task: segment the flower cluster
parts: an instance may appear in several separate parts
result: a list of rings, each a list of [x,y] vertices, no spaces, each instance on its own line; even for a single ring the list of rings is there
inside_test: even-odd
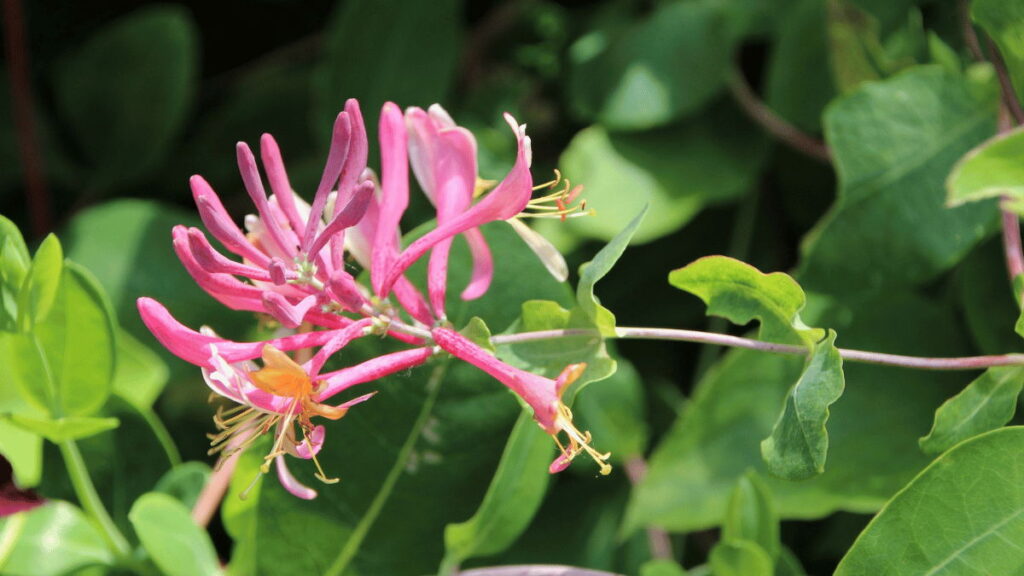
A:
[[[299,483],[287,468],[285,455],[314,460],[320,481],[330,482],[316,457],[324,442],[325,428],[312,422],[315,416],[335,420],[374,394],[364,395],[336,406],[325,402],[345,390],[422,364],[436,354],[446,353],[472,364],[502,382],[529,404],[539,425],[556,439],[561,451],[549,470],[562,471],[578,453],[588,452],[608,474],[607,456],[590,448],[590,435],[574,428],[571,412],[561,400],[562,392],[583,372],[584,364],[569,365],[555,381],[511,366],[450,328],[445,309],[449,252],[454,238],[461,234],[471,249],[473,272],[460,297],[468,300],[484,296],[491,283],[495,264],[480,226],[499,220],[509,222],[556,276],[565,277],[565,264],[555,249],[520,221],[526,216],[564,218],[584,214],[584,204],[575,202],[581,189],[556,181],[534,187],[530,171],[531,145],[524,126],[505,116],[517,140],[517,157],[511,171],[496,185],[477,177],[476,140],[440,107],[402,111],[390,102],[382,108],[379,125],[381,157],[380,177],[367,167],[368,141],[358,102],[350,99],[335,121],[326,164],[311,205],[299,198],[291,188],[277,142],[269,135],[262,136],[260,150],[269,196],[252,150],[243,142],[236,146],[242,181],[257,211],[238,226],[204,178],[195,175],[189,182],[202,220],[208,232],[240,261],[218,253],[202,230],[178,226],[173,231],[173,247],[186,269],[205,291],[229,308],[269,315],[285,329],[286,335],[268,341],[244,343],[224,340],[205,327],[197,332],[177,322],[159,302],[141,297],[137,306],[146,325],[169,351],[200,367],[212,392],[238,405],[217,412],[211,452],[225,457],[244,449],[262,434],[273,433],[273,446],[261,469],[266,474],[273,463],[283,485],[298,498],[315,498],[316,491]],[[323,372],[326,361],[350,342],[370,334],[385,335],[407,344],[408,348],[332,372]],[[399,224],[409,200],[409,167],[436,210],[437,226],[403,248]],[[408,267],[427,256],[426,295],[405,277]],[[369,273],[370,286],[361,285],[346,268],[349,255]]]

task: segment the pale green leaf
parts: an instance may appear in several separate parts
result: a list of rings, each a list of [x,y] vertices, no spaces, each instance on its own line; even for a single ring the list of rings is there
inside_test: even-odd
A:
[[[193,522],[188,509],[180,502],[170,495],[152,492],[141,496],[134,504],[128,516],[143,546],[155,564],[168,576],[204,576],[221,574],[215,550],[208,534]]]
[[[1024,385],[1024,367],[991,367],[962,391],[948,400],[937,410],[931,431],[920,439],[921,448],[927,453],[934,454],[945,451],[958,443],[971,437],[1003,426],[1013,417],[1021,390]]]
[[[803,479],[824,472],[829,440],[826,425],[829,415],[829,407],[839,399],[845,389],[841,355],[835,345],[836,333],[830,330],[826,339],[814,345],[800,378],[787,393],[782,413],[773,428],[770,436],[761,442],[761,451],[771,473],[782,478],[793,479]]]
[[[43,241],[35,253],[30,270],[23,280],[18,299],[18,321],[19,329],[24,332],[30,330],[35,323],[45,320],[52,306],[60,284],[64,258],[61,244],[55,235],[50,234]]]
[[[594,292],[594,288],[597,282],[609,273],[614,265],[625,251],[633,235],[639,227],[648,211],[648,206],[644,205],[639,214],[598,252],[591,261],[583,264],[580,269],[580,277],[576,293],[576,298],[579,309],[592,325],[605,337],[613,337],[615,333],[615,318],[613,313],[601,305]]]
[[[0,561],[0,572],[8,576],[63,576],[83,567],[112,565],[114,560],[104,539],[94,526],[77,507],[63,501],[52,501],[31,511],[10,516],[3,520],[3,536],[7,535],[8,530],[16,530],[13,548],[5,561]]]
[[[1012,131],[993,137],[972,150],[956,163],[946,182],[948,206],[955,206],[983,199],[1006,196],[1018,201],[1024,200],[1024,128],[1018,128]]]
[[[710,556],[710,563],[713,576],[773,576],[773,562],[768,553],[755,543],[747,540],[721,541],[713,549]]]
[[[117,362],[112,387],[114,393],[141,409],[150,409],[169,379],[169,368],[160,356],[125,331],[119,329],[117,337]]]
[[[1014,427],[993,431],[962,443],[940,456],[889,502],[860,535],[835,572],[837,576],[916,574],[946,575],[961,574],[1017,574],[1024,570],[1024,548],[1019,544],[1024,538],[1024,428]]]
[[[153,488],[153,491],[169,495],[181,502],[185,507],[191,509],[195,504],[201,492],[207,483],[211,475],[210,466],[202,462],[190,461],[175,466],[162,477]]]
[[[24,430],[40,436],[54,443],[85,438],[117,428],[120,422],[117,418],[105,418],[74,416],[63,417],[55,419],[32,418],[16,414],[8,417],[8,421]]]
[[[773,559],[780,555],[779,527],[778,518],[775,512],[770,491],[757,474],[751,470],[737,481],[727,507],[722,530],[722,539],[726,541],[746,540],[755,543]]]
[[[667,559],[655,559],[647,562],[641,566],[640,572],[640,576],[687,576],[687,571],[673,560]]]

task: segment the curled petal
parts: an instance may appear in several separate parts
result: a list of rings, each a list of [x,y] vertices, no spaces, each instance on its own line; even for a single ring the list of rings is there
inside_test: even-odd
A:
[[[268,200],[256,162],[255,157],[249,146],[243,142],[238,142],[236,146],[236,158],[243,181],[244,186],[253,202],[268,234],[269,241],[273,242],[278,252],[285,255],[294,256],[296,247],[282,227],[282,223],[272,209]]]
[[[227,258],[215,250],[200,230],[196,228],[190,228],[187,232],[188,244],[194,259],[205,271],[212,273],[223,273],[242,276],[256,280],[267,281],[271,279],[270,274],[256,267],[231,260]]]
[[[309,252],[316,255],[333,236],[356,224],[366,213],[374,191],[374,184],[370,182],[364,182],[356,187],[348,202],[335,215],[331,221],[316,238],[310,247]]]
[[[381,287],[389,269],[398,252],[399,234],[399,224],[408,204],[408,183],[407,138],[405,126],[401,112],[395,104],[388,102],[382,109],[379,126],[381,154],[381,191],[371,261],[371,280],[378,296],[385,297],[394,281],[390,282],[387,289],[382,291]]]
[[[518,219],[511,219],[507,221],[526,244],[538,257],[552,276],[560,282],[565,282],[568,278],[569,270],[564,258],[558,250],[543,236]]]
[[[276,285],[279,286],[285,285],[291,277],[296,277],[296,275],[290,271],[287,265],[284,261],[278,258],[273,258],[268,265],[268,272],[270,280]]]
[[[473,265],[471,280],[461,294],[462,300],[472,300],[480,297],[487,292],[493,279],[494,265],[492,255],[486,240],[479,229],[471,229],[463,233],[470,249]]]
[[[335,301],[338,302],[346,309],[353,312],[360,312],[367,303],[367,302],[356,281],[349,273],[342,269],[337,271],[332,275],[328,284],[328,288]]]
[[[308,372],[311,378],[315,378],[319,373],[327,359],[346,346],[353,340],[368,334],[367,328],[372,326],[373,319],[369,318],[364,318],[343,329],[336,332],[334,337],[323,345],[311,359],[307,372]]]
[[[275,465],[279,480],[284,488],[290,493],[295,496],[302,499],[309,500],[315,499],[317,495],[317,491],[301,483],[293,476],[288,468],[283,455],[275,457]]]
[[[317,331],[292,335],[263,342],[240,343],[197,332],[186,327],[173,318],[165,307],[152,298],[138,298],[137,305],[143,322],[154,335],[169,351],[186,361],[198,366],[212,367],[209,361],[211,344],[216,345],[221,356],[228,362],[236,362],[260,357],[264,346],[268,344],[280,350],[285,351],[308,348],[323,345],[336,335],[337,330]]]
[[[235,310],[262,311],[262,291],[254,286],[242,282],[230,274],[208,272],[198,262],[193,255],[189,242],[188,231],[184,226],[176,226],[172,231],[174,250],[179,259],[199,286],[224,305]]]
[[[275,139],[269,134],[264,133],[260,141],[261,157],[266,171],[269,184],[278,204],[285,215],[292,229],[297,233],[303,232],[305,228],[305,219],[301,217],[297,209],[294,194],[286,172],[279,147]]]
[[[341,174],[343,165],[347,157],[351,138],[351,125],[349,115],[345,112],[341,112],[336,118],[332,132],[332,137],[328,156],[322,176],[307,220],[302,242],[302,252],[309,255],[309,248],[315,237],[322,220],[323,211],[330,193],[337,183]]]
[[[376,380],[384,377],[425,363],[433,355],[433,350],[429,347],[422,347],[388,354],[366,361],[357,365],[323,375],[321,380],[322,388],[318,396],[319,401],[325,400],[353,386]]]
[[[209,184],[200,176],[196,175],[191,177],[190,184],[195,202],[203,223],[213,236],[232,252],[251,261],[258,266],[265,266],[269,258],[251,244],[230,216]]]
[[[321,451],[325,439],[326,429],[322,424],[314,427],[311,433],[305,437],[305,441],[295,444],[284,442],[285,449],[292,455],[307,460],[311,459]]]
[[[301,325],[307,313],[317,304],[319,299],[318,295],[309,295],[293,305],[286,297],[275,292],[268,291],[263,293],[263,300],[265,311],[287,328],[294,329]]]

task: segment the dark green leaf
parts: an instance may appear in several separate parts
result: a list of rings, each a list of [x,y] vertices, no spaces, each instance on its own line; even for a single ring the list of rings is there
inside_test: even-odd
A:
[[[954,161],[994,131],[996,93],[990,70],[978,68],[986,77],[979,80],[976,74],[954,75],[936,66],[919,66],[884,81],[867,84],[832,104],[825,114],[825,130],[841,185],[836,205],[803,242],[803,258],[798,278],[807,289],[846,294],[922,284],[954,265],[996,226],[996,213],[989,203],[950,210],[943,205],[943,182]]]
[[[191,17],[183,7],[164,5],[140,9],[99,30],[81,46],[69,52],[56,65],[53,79],[57,110],[70,127],[79,147],[87,156],[95,170],[90,183],[94,189],[124,188],[127,184],[149,172],[161,162],[180,133],[192,103],[198,71],[198,38]]]
[[[187,508],[172,496],[156,492],[143,495],[135,502],[129,514],[129,518],[143,546],[155,564],[168,576],[197,576],[216,575],[221,573],[215,550],[208,534],[194,523]]]
[[[1024,4],[1016,0],[977,0],[970,3],[971,15],[974,21],[982,27],[995,42],[1005,62],[1018,98],[1024,91],[1024,37],[1021,32],[1024,27]]]
[[[770,472],[779,477],[790,479],[803,479],[824,472],[829,440],[826,425],[829,415],[829,407],[841,397],[844,387],[844,380],[841,357],[835,343],[836,333],[830,330],[826,339],[814,345],[800,378],[787,393],[782,413],[773,428],[770,436],[761,442],[761,451]]]
[[[445,554],[444,565],[453,568],[469,558],[500,553],[513,543],[530,524],[545,495],[550,475],[546,469],[554,454],[554,445],[546,433],[536,425],[530,412],[524,410],[514,426],[495,474],[480,506],[471,518],[463,522],[448,525],[444,530]]]
[[[14,414],[8,418],[11,423],[27,431],[38,435],[56,444],[62,442],[84,438],[114,429],[118,427],[119,421],[115,418],[103,418],[76,416],[63,417],[55,419],[35,418]]]
[[[728,504],[722,530],[722,540],[727,541],[747,541],[755,543],[773,559],[780,554],[779,528],[778,519],[774,510],[769,490],[755,472],[750,471],[739,479]]]
[[[987,370],[957,395],[949,399],[936,411],[934,424],[928,435],[920,439],[921,448],[927,453],[934,454],[942,452],[971,437],[1003,426],[1013,417],[1021,390],[1024,385],[1024,367],[994,367]]]
[[[826,2],[819,0],[801,0],[796,6],[786,11],[771,49],[764,89],[766,102],[776,112],[802,129],[820,133],[822,112],[835,94],[830,65],[826,21]]]
[[[50,234],[43,241],[34,256],[31,268],[23,280],[18,299],[18,323],[20,331],[29,331],[34,324],[45,320],[53,304],[60,283],[64,259],[61,244],[55,235]]]
[[[85,566],[112,564],[114,560],[103,537],[77,507],[62,501],[54,501],[28,512],[6,517],[3,521],[0,541],[14,545],[4,554],[0,554],[0,573],[11,576],[63,576]]]
[[[639,227],[648,211],[649,206],[645,204],[638,215],[597,253],[592,260],[582,265],[580,269],[580,277],[576,293],[577,304],[584,317],[604,336],[612,338],[615,334],[615,318],[613,313],[601,305],[594,292],[595,284],[610,272],[612,268],[625,251],[633,235]]]
[[[991,432],[962,443],[940,456],[887,504],[862,533],[839,565],[836,576],[892,574],[1018,574],[1024,567],[1024,549],[1018,543],[1024,530],[1024,428],[1014,427]]]

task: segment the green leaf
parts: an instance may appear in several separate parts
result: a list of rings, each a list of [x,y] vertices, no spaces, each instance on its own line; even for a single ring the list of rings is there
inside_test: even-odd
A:
[[[893,560],[898,559],[899,573],[930,574],[1017,574],[1024,568],[1024,549],[1018,543],[1024,530],[1024,428],[1012,427],[991,432],[962,443],[940,456],[889,502],[860,535],[834,573],[838,576],[893,574]]]
[[[975,0],[970,6],[972,19],[985,30],[996,44],[1009,72],[1012,83],[1018,98],[1024,93],[1024,6],[1018,0]]]
[[[836,91],[832,80],[826,21],[826,11],[827,3],[820,0],[802,0],[785,12],[774,41],[771,46],[771,54],[767,65],[764,91],[765,99],[770,108],[802,129],[820,133],[822,112],[834,96]]]
[[[0,419],[0,453],[11,465],[13,472],[15,484],[22,489],[27,489],[36,486],[42,478],[43,460],[43,440],[41,436],[26,431],[5,420]]]
[[[221,573],[216,553],[208,534],[193,522],[188,510],[181,502],[166,494],[153,492],[144,495],[135,502],[129,514],[129,518],[143,546],[153,561],[165,575],[172,576],[216,575]]]
[[[324,34],[323,59],[313,86],[315,121],[324,136],[349,97],[358,99],[365,118],[371,144],[376,141],[376,117],[382,105],[389,100],[404,106],[424,106],[445,101],[455,77],[462,35],[463,6],[461,0],[442,0],[426,3],[410,0],[357,0],[339,4],[329,20]]]
[[[649,439],[649,428],[645,414],[646,398],[641,376],[628,360],[617,359],[615,373],[599,382],[589,384],[585,392],[577,396],[573,409],[576,418],[592,435],[602,451],[611,453],[613,462],[624,464],[632,458],[641,457],[645,454]]]
[[[69,52],[55,64],[53,80],[57,111],[69,126],[79,148],[86,155],[94,170],[90,184],[96,190],[122,189],[153,170],[165,158],[182,129],[194,99],[198,67],[198,35],[188,11],[181,7],[165,5],[140,9],[100,29],[82,45]]]
[[[994,367],[988,369],[957,395],[949,399],[936,411],[934,424],[928,435],[920,439],[921,448],[927,453],[936,454],[944,451],[964,440],[982,433],[999,428],[1011,420],[1016,410],[1018,398],[1024,383],[1024,367]]]
[[[211,468],[203,462],[191,461],[176,465],[161,478],[153,488],[153,492],[163,493],[173,497],[189,509],[193,508],[202,490],[207,483],[211,475]]]
[[[969,152],[956,163],[946,182],[947,195],[947,205],[954,206],[985,199],[1003,196],[1009,197],[1019,202],[1024,200],[1024,170],[1021,166],[1024,155],[1024,128],[1018,128],[1004,134],[1000,134],[986,141]]]
[[[34,324],[45,320],[53,304],[60,282],[64,259],[61,244],[55,235],[50,234],[43,241],[34,256],[31,268],[23,281],[18,298],[18,323],[20,331],[29,331]]]
[[[994,132],[996,93],[990,69],[974,69],[985,76],[951,74],[939,66],[917,66],[884,81],[868,83],[830,105],[825,115],[825,130],[840,183],[837,202],[804,241],[798,279],[806,289],[846,295],[920,285],[956,264],[971,248],[995,228],[997,217],[991,205],[964,206],[951,211],[943,205],[943,182],[954,161]]]
[[[573,109],[583,118],[596,120],[605,126],[617,130],[641,130],[661,125],[697,111],[722,90],[735,39],[729,23],[719,6],[712,2],[663,3],[642,20],[631,26],[605,47],[599,38],[587,38],[571,48],[572,65],[569,81],[569,96]]]
[[[78,508],[66,502],[52,501],[31,511],[9,516],[2,520],[3,524],[0,541],[14,543],[9,553],[0,557],[0,572],[9,576],[64,576],[86,566],[104,566],[113,564],[114,560],[103,537]]]
[[[481,318],[474,316],[469,321],[460,331],[461,334],[479,346],[492,352],[496,351],[491,341],[491,333],[487,325]]]
[[[36,369],[44,366],[31,361],[38,358],[35,347],[22,351],[18,342],[29,340],[27,335],[0,332],[0,388],[0,417],[15,414],[36,417],[45,417],[48,413],[48,390],[44,387],[48,383],[45,372],[39,373]],[[17,486],[24,489],[36,486],[41,479],[43,465],[43,440],[39,435],[25,431],[4,418],[0,418],[0,453],[10,462]],[[36,394],[29,387],[33,384],[43,384],[41,399],[35,399],[29,394]]]
[[[594,292],[594,287],[598,281],[608,274],[625,251],[633,235],[639,227],[648,211],[649,206],[645,205],[632,221],[613,238],[595,255],[593,259],[580,267],[580,277],[576,293],[577,305],[584,316],[604,337],[615,337],[615,318],[613,313],[601,305]]]
[[[59,443],[88,437],[117,428],[121,422],[115,418],[102,418],[73,416],[50,419],[31,418],[15,414],[8,417],[10,422],[29,432],[36,434],[54,443]]]
[[[470,558],[502,553],[526,530],[541,504],[547,489],[550,476],[547,469],[554,455],[554,445],[546,433],[536,425],[530,412],[525,409],[520,415],[512,431],[493,479],[477,511],[466,521],[446,526],[444,536],[446,551],[443,565],[450,570]]]
[[[157,354],[137,340],[127,332],[119,329],[117,336],[117,362],[112,385],[113,392],[142,410],[151,408],[169,379],[169,370],[167,365]]]
[[[0,367],[0,372],[5,382],[14,382],[17,388],[20,401],[15,402],[13,398],[5,398],[4,411],[17,413],[51,414],[56,408],[56,389],[44,351],[35,334],[0,333],[0,353],[3,357]]]
[[[667,559],[655,559],[647,562],[641,566],[640,572],[640,576],[686,576],[687,573],[685,569],[673,560]]]
[[[710,565],[715,576],[773,576],[773,562],[768,553],[755,543],[747,540],[721,541],[713,549],[710,556]]]
[[[739,479],[732,493],[723,523],[722,539],[726,541],[747,541],[755,543],[773,559],[780,555],[779,527],[778,520],[772,503],[770,490],[752,469]]]
[[[814,345],[800,378],[787,393],[783,411],[773,428],[770,436],[761,442],[761,451],[771,473],[782,478],[793,479],[804,479],[824,472],[829,440],[826,425],[829,415],[829,407],[841,397],[844,389],[844,380],[841,357],[835,345],[836,332],[830,330],[826,339]]]
[[[880,26],[877,19],[853,4],[842,0],[829,0],[827,14],[830,57],[835,84],[841,93],[847,93],[866,81],[879,79],[884,75],[878,60],[883,50],[880,37]]]
[[[718,526],[724,519],[732,487],[750,467],[767,475],[758,442],[770,433],[785,397],[803,369],[803,359],[739,350],[727,353],[698,383],[692,398],[649,459],[648,475],[633,493],[625,524],[626,531],[653,524],[680,533]],[[843,367],[847,385],[843,397],[831,407],[829,419],[829,465],[823,474],[801,482],[765,477],[780,518],[818,519],[837,510],[867,513],[876,511],[930,461],[918,446],[918,438],[931,424],[936,407],[962,387],[962,375],[850,363]],[[960,332],[949,328],[958,322],[947,302],[936,303],[893,292],[881,298],[840,305],[813,299],[806,315],[811,322],[829,325],[841,332],[846,346],[920,356],[962,356],[973,351]]]
[[[87,416],[94,413],[102,407],[110,393],[116,359],[116,323],[109,302],[95,278],[81,266],[68,262],[64,269],[63,276],[52,309],[46,319],[35,327],[35,336],[44,354],[56,398],[55,415]]]
[[[576,134],[559,159],[560,171],[573,181],[583,184],[587,206],[594,209],[594,215],[561,222],[555,221],[541,222],[540,230],[545,233],[552,229],[562,233],[607,241],[614,237],[645,204],[650,204],[650,212],[633,238],[636,243],[645,243],[670,234],[689,223],[703,209],[737,199],[753,188],[767,151],[766,140],[759,130],[752,126],[739,111],[730,105],[716,105],[698,117],[659,129],[640,133],[615,133],[600,125],[590,126]]]
[[[738,260],[723,256],[708,256],[700,259],[682,268],[672,271],[669,276],[669,283],[676,288],[692,293],[705,302],[708,314],[725,318],[737,325],[744,325],[756,319],[761,323],[759,338],[766,341],[811,344],[822,337],[822,330],[808,328],[799,317],[799,312],[804,307],[806,299],[803,290],[790,276],[780,272],[765,274],[753,267]]]

